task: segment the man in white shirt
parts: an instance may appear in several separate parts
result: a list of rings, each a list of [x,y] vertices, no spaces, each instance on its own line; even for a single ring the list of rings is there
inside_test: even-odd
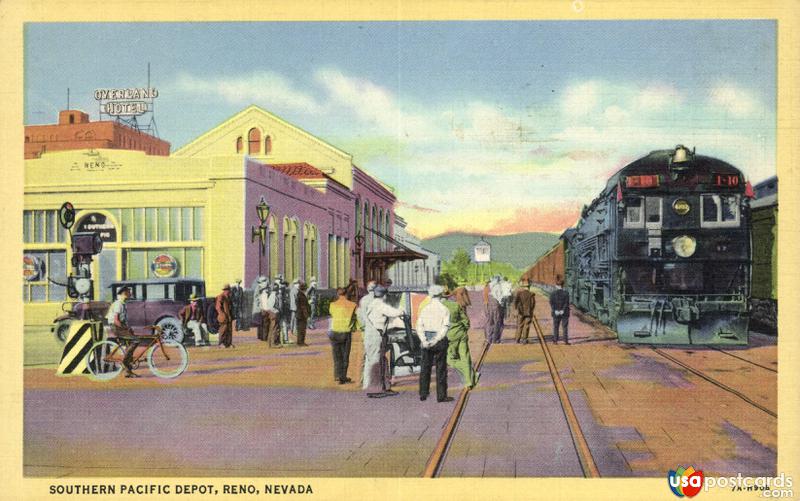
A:
[[[270,347],[280,347],[280,330],[279,325],[278,310],[276,306],[280,286],[277,283],[272,286],[271,292],[268,288],[263,289],[259,298],[259,303],[261,307],[261,314],[264,321],[263,326],[264,334]]]
[[[297,299],[299,292],[300,282],[300,278],[295,278],[292,283],[289,290],[290,318],[289,325],[289,329],[296,337],[297,333]]]
[[[362,336],[364,345],[364,353],[362,377],[362,389],[366,390],[372,383],[370,375],[372,366],[379,361],[381,342],[380,334],[372,325],[367,317],[367,309],[369,305],[374,299],[374,290],[377,284],[371,280],[367,285],[367,294],[362,297],[358,304],[357,313],[358,323],[362,332]]]
[[[387,291],[384,286],[376,286],[373,292],[374,298],[368,305],[366,309],[366,318],[367,322],[364,333],[365,351],[365,373],[368,373],[369,383],[365,388],[369,398],[378,398],[398,394],[390,389],[388,366],[385,354],[387,349],[386,330],[391,320],[403,316],[404,312],[387,304],[384,299]],[[367,355],[371,364],[367,372],[366,359]],[[371,354],[366,354],[368,348]]]
[[[448,344],[447,334],[450,323],[450,311],[440,302],[445,289],[438,285],[434,285],[429,288],[430,301],[420,309],[416,327],[416,333],[422,344],[422,355],[421,370],[419,382],[419,393],[421,402],[426,400],[429,395],[432,366],[435,362],[437,367],[436,378],[437,402],[444,402],[453,401],[452,397],[447,397],[447,367],[446,360]]]

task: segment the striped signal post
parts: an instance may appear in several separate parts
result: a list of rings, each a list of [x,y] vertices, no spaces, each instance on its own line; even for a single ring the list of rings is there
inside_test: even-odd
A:
[[[71,323],[64,349],[62,355],[56,374],[65,376],[90,374],[86,363],[86,357],[94,343],[104,338],[103,326],[101,321],[86,321],[74,321]]]

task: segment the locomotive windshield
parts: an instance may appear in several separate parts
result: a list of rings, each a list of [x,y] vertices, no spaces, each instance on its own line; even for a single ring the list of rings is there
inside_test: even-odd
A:
[[[739,222],[739,195],[727,195],[705,194],[701,196],[702,227],[725,227],[738,226]]]

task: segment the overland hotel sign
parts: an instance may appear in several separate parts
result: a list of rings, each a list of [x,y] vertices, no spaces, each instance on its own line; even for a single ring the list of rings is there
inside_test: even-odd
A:
[[[101,112],[113,116],[136,116],[141,115],[149,111],[148,100],[151,104],[154,98],[158,97],[158,90],[155,88],[108,88],[104,89],[96,89],[94,92],[95,99],[100,102]]]

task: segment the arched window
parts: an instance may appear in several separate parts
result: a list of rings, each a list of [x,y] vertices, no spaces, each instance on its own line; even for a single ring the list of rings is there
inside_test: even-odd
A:
[[[260,144],[261,136],[260,131],[256,128],[252,128],[248,133],[248,139],[249,145],[248,150],[248,154],[251,155],[259,154],[260,150]]]
[[[328,250],[328,288],[335,288],[338,282],[336,262],[337,264],[337,252],[336,239],[335,235],[329,234],[327,252]]]
[[[269,230],[269,263],[270,277],[273,278],[279,273],[279,250],[278,229],[274,215],[270,215],[268,224]]]
[[[316,277],[317,273],[317,253],[316,249],[317,241],[317,229],[312,223],[305,223],[303,236],[304,244],[303,248],[304,254],[304,279],[306,283],[310,283],[312,277]]]
[[[243,140],[242,136],[239,136],[236,141],[236,153],[242,153],[243,147]]]
[[[370,228],[374,231],[376,228],[376,207],[373,205],[372,210]],[[370,232],[370,245],[369,247],[372,252],[376,250],[375,238],[375,234],[372,232]]]
[[[377,225],[377,232],[382,235],[384,234],[384,226],[383,222],[384,220],[383,213],[383,208],[379,209]],[[385,250],[385,239],[378,237],[378,248],[381,250]]]
[[[390,214],[388,210],[385,214],[385,218],[384,233],[387,237],[391,235],[391,227]]]
[[[355,230],[356,234],[362,233],[361,230],[361,220],[362,222],[361,207],[360,200],[356,198],[355,203]]]
[[[271,153],[272,149],[272,141],[271,136],[267,135],[264,141],[264,151],[265,155],[269,155]]]
[[[291,246],[290,221],[288,217],[284,217],[282,222],[283,236],[283,270],[284,280],[291,281],[290,273],[291,271]]]
[[[302,258],[300,252],[300,246],[299,223],[295,218],[292,222],[292,227],[293,231],[292,236],[292,280],[302,277],[302,272],[300,268],[302,262]]]

